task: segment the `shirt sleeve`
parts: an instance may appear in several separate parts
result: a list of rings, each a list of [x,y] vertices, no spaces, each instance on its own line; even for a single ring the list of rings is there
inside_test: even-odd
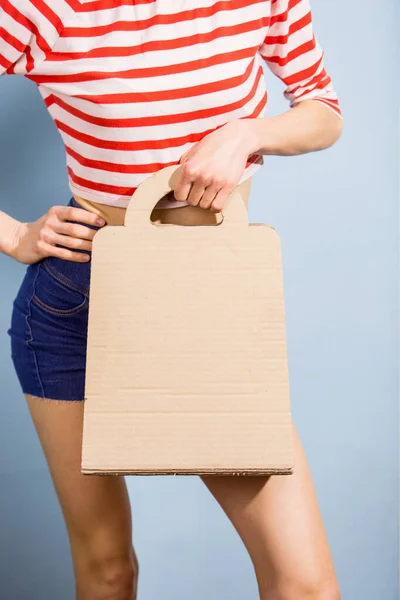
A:
[[[33,72],[36,65],[42,62],[53,48],[64,26],[64,21],[75,14],[67,0],[1,0],[0,5],[0,75],[6,74],[25,74]]]
[[[266,38],[259,50],[260,54],[272,72],[285,84],[286,88],[284,95],[289,101],[292,107],[304,100],[314,100],[322,103],[341,117],[341,108],[330,77],[327,73],[324,66],[324,54],[313,32],[312,16],[309,0],[271,0],[271,12],[269,26]]]

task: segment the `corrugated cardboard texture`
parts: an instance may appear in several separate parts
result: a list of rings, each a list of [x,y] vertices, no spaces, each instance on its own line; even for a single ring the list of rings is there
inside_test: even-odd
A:
[[[274,229],[262,224],[248,225],[246,206],[238,193],[234,191],[227,202],[223,222],[216,226],[198,226],[154,225],[150,220],[151,211],[157,201],[172,189],[177,167],[170,167],[149,178],[136,191],[127,211],[125,227],[104,227],[96,234],[93,245],[83,441],[82,472],[87,473],[173,474],[228,473],[267,474],[292,472],[293,457],[280,241]]]

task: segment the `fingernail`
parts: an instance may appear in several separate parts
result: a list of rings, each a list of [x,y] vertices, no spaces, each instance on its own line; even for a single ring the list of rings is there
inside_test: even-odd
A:
[[[96,224],[100,226],[104,225],[105,224],[105,220],[101,218],[97,218],[96,220]]]

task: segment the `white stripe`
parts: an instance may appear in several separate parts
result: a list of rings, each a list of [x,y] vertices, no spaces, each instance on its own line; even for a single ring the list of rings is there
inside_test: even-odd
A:
[[[82,73],[96,71],[101,72],[122,72],[126,70],[144,69],[144,74],[140,77],[148,79],[151,75],[145,73],[151,68],[169,67],[173,65],[188,65],[185,75],[195,77],[199,69],[192,67],[189,63],[193,61],[206,60],[222,54],[232,54],[232,61],[226,64],[234,76],[237,66],[237,60],[234,60],[234,53],[241,50],[247,50],[251,48],[258,48],[262,40],[254,31],[243,34],[216,39],[205,44],[198,44],[191,46],[169,50],[154,51],[130,56],[89,58],[84,57],[78,60],[52,61],[46,61],[34,72],[38,74],[53,74],[59,72],[61,68],[63,73],[73,74],[77,72]],[[184,52],[184,60],[181,59]]]
[[[311,90],[305,94],[300,97],[296,96],[297,95],[292,95],[285,93],[285,95],[293,105],[301,101],[309,99],[314,99],[319,98],[329,100],[336,100],[336,95],[328,85],[324,90],[319,89]]]
[[[20,58],[21,54],[14,46],[9,45],[6,41],[1,38],[0,39],[0,54],[2,54],[6,60],[13,64],[14,63]]]
[[[88,157],[92,160],[99,161],[103,161],[113,164],[136,165],[145,165],[155,163],[166,163],[180,159],[181,155],[193,145],[191,144],[184,144],[175,148],[158,149],[154,149],[139,151],[126,151],[110,150],[94,147],[69,136],[62,132],[60,132],[65,144],[77,152],[84,157]],[[135,175],[124,175],[129,178]]]
[[[322,53],[317,44],[317,46],[314,50],[301,55],[282,66],[268,61],[266,63],[274,74],[284,80],[284,79],[292,76],[315,65],[322,57]]]
[[[248,32],[219,35],[213,40],[204,43],[200,41],[196,43],[188,42],[188,45],[174,49],[166,49],[154,50],[138,53],[133,52],[131,56],[116,58],[82,58],[78,60],[67,60],[62,63],[68,68],[68,72],[74,72],[77,67],[82,71],[96,69],[107,71],[109,67],[103,62],[108,60],[118,71],[127,68],[134,68],[139,65],[151,67],[174,64],[180,64],[186,62],[200,58],[207,58],[219,54],[254,47],[259,47],[263,42],[265,35],[265,31],[256,29]],[[137,36],[134,32],[127,32],[121,31],[98,38],[73,38],[73,52],[84,53],[96,48],[140,48],[144,41],[141,36]],[[180,36],[173,25],[174,34],[171,34],[171,27],[167,28],[170,36],[162,35],[145,40],[145,42],[171,39],[176,41],[180,38],[189,37],[199,32],[184,29]],[[71,52],[71,39],[60,38],[54,48],[56,53]],[[50,56],[49,65],[51,71],[56,70],[60,61],[52,61]],[[129,66],[124,68],[122,61],[127,62]],[[114,60],[118,60],[117,64],[113,65]]]
[[[13,19],[9,14],[4,11],[0,9],[0,27],[25,44],[29,42],[31,35],[30,31],[25,27],[18,22]]]
[[[58,37],[58,33],[56,29],[53,25],[34,5],[29,2],[24,2],[25,6],[23,7],[18,6],[19,2],[16,5],[19,11],[23,14],[35,24],[40,32],[41,36],[45,39],[47,43],[50,47],[54,44]],[[57,14],[57,7],[52,6],[49,4],[54,12]]]
[[[269,56],[284,58],[286,57],[294,50],[313,39],[313,32],[312,25],[310,24],[289,36],[287,43],[283,44],[276,44],[272,45],[264,44],[262,48],[262,53],[265,60],[268,60]]]
[[[288,11],[287,19],[283,21],[277,21],[271,25],[268,31],[268,36],[281,36],[288,35],[290,26],[294,23],[306,16],[310,11],[310,6],[307,0],[303,0],[294,7]],[[274,11],[274,16],[285,13],[289,2],[285,0],[283,10],[278,10]]]
[[[196,72],[150,78],[118,80],[114,82],[108,79],[95,81],[72,83],[56,83],[46,84],[47,88],[52,90],[57,94],[80,96],[89,96],[122,94],[121,102],[123,102],[123,95],[134,93],[143,94],[143,101],[135,100],[135,112],[138,116],[172,114],[194,110],[219,106],[232,102],[232,94],[235,87],[231,82],[228,89],[215,92],[200,93],[203,90],[190,90],[192,88],[220,82],[223,75],[222,81],[238,77],[245,72],[251,59],[236,62],[237,67],[235,72],[231,65],[224,65],[224,72],[221,66],[216,66]],[[149,95],[155,92],[160,92],[181,90],[186,91],[189,87],[189,97],[174,99],[158,100],[150,99]],[[146,111],[141,110],[141,105]]]
[[[169,137],[164,131],[164,127],[148,128],[144,136],[136,141],[151,140],[150,131],[154,130],[154,133],[158,133],[158,136],[154,136],[154,147],[148,150],[137,150],[133,151],[125,150],[114,150],[99,148],[81,141],[73,137],[62,131],[60,131],[61,136],[65,144],[82,156],[95,160],[109,162],[107,163],[128,165],[135,164],[142,165],[156,162],[165,163],[179,159],[184,152],[194,145],[193,143],[184,143],[176,147],[161,149],[157,149],[157,142],[165,140]],[[263,97],[265,91],[260,87],[260,92],[261,98],[257,98],[257,102],[254,102],[254,107],[247,107],[245,113],[241,112],[241,117],[251,114],[259,100]],[[219,126],[235,118],[227,115],[220,118]],[[199,129],[205,129],[201,127],[202,121],[196,123]],[[127,141],[134,141],[133,135]]]
[[[250,115],[262,99],[265,93],[265,88],[260,81],[254,98],[243,107],[217,115],[197,120],[190,121],[190,125],[185,121],[178,123],[140,127],[115,127],[95,125],[71,114],[56,104],[51,105],[49,110],[52,117],[84,134],[91,135],[99,139],[110,141],[156,140],[182,137],[188,135],[188,126],[193,134],[215,128],[231,120]],[[229,98],[231,102],[239,101],[248,94],[254,82],[250,81],[245,87],[235,89],[235,97]]]
[[[141,102],[107,105],[101,105],[79,98],[69,97],[65,94],[57,94],[65,103],[76,109],[81,111],[90,116],[105,118],[122,119],[139,118],[152,116],[184,114],[203,109],[210,109],[229,105],[245,97],[250,91],[256,79],[260,65],[260,61],[256,60],[248,81],[231,89],[201,96],[195,99],[187,98],[165,101],[152,102],[149,109],[149,102]],[[264,94],[265,90],[264,76],[262,72],[258,87]],[[186,123],[189,131],[193,124],[192,120]],[[51,90],[40,85],[40,89],[45,89],[48,96]],[[53,111],[53,106],[48,110]],[[246,107],[240,109],[245,111]]]
[[[187,19],[171,24],[153,24],[150,29],[141,29],[128,32],[111,32],[94,37],[61,38],[60,42],[59,51],[69,51],[67,43],[66,50],[63,50],[63,45],[70,40],[74,39],[74,48],[85,52],[90,48],[112,45],[116,46],[147,42],[153,40],[167,40],[210,32],[219,27],[235,25],[269,16],[269,2],[262,2],[258,4],[233,10],[219,11],[210,17],[199,17],[192,19]],[[190,10],[190,3],[184,2],[180,8],[175,0],[171,1],[171,10],[165,10],[164,0],[150,5],[124,6],[112,9],[95,12],[79,13],[79,18],[67,24],[68,28],[94,28],[100,26],[105,26],[119,22],[136,22],[145,21],[157,15],[178,15],[180,12]],[[122,33],[126,36],[125,43],[121,43],[119,36]],[[216,3],[211,0],[207,5],[212,5]],[[150,7],[157,7],[157,10],[150,10]],[[199,4],[196,0],[196,10]]]

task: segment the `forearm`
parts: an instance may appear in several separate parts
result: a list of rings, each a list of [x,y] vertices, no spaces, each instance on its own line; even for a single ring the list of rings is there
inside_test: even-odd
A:
[[[341,135],[343,121],[332,111],[320,102],[312,100],[305,100],[281,115],[272,118],[248,119],[250,130],[250,154],[255,153],[266,155],[293,156],[326,149],[335,143]]]
[[[10,255],[11,251],[13,247],[16,234],[20,222],[13,218],[9,215],[1,211],[0,212],[0,252],[5,254]]]

